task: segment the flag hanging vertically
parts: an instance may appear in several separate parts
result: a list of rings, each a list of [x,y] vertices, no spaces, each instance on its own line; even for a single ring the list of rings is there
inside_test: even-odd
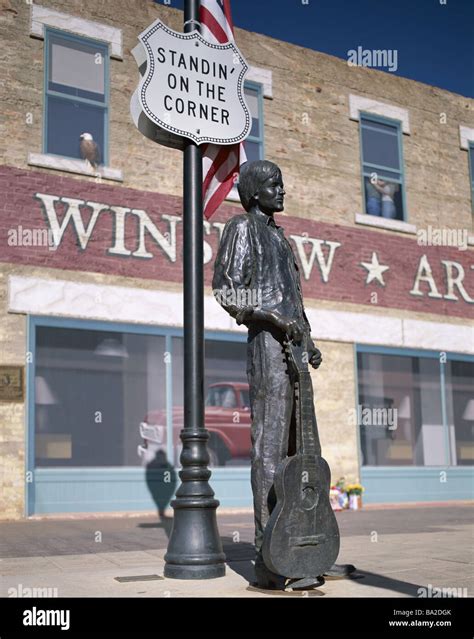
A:
[[[231,190],[234,184],[241,165],[246,161],[246,157],[243,143],[224,146],[209,144],[203,146],[203,200],[204,216],[208,219],[212,216]],[[229,41],[234,41],[233,26],[230,7],[230,0],[200,0],[200,10],[201,36],[209,42],[223,44]]]

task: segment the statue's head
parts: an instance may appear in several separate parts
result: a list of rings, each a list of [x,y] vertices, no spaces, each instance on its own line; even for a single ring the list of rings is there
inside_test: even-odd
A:
[[[242,205],[246,211],[250,211],[253,207],[258,206],[260,210],[267,214],[284,210],[284,197],[285,193],[283,185],[282,175],[278,166],[270,161],[262,160],[247,162],[241,166],[238,187],[239,194]]]

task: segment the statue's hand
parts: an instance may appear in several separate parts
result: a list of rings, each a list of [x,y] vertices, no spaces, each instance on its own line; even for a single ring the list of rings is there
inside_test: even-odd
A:
[[[322,362],[322,355],[319,349],[314,346],[313,345],[313,349],[310,351],[310,355],[309,364],[315,369],[319,368]]]
[[[304,322],[300,320],[288,318],[280,315],[276,317],[275,322],[276,326],[286,333],[290,340],[296,342],[300,342],[306,330]]]

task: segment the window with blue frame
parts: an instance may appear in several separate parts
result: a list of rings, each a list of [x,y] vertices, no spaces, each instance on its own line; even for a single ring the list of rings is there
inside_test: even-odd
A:
[[[377,352],[375,347],[359,347],[357,356],[358,378],[358,395],[357,422],[359,430],[363,466],[427,466],[472,465],[474,461],[474,358],[452,355],[446,361],[440,360],[439,353]]]
[[[162,332],[114,330],[90,324],[86,327],[50,325],[46,319],[35,326],[34,420],[34,463],[36,468],[109,467],[137,467],[156,468],[179,464],[181,441],[179,435],[184,425],[184,407],[186,403],[183,386],[183,336]],[[250,431],[251,418],[246,370],[246,342],[239,337],[236,341],[219,336],[205,338],[205,424],[209,432],[208,450],[211,466],[249,466],[251,438]]]
[[[81,37],[46,28],[45,39],[45,99],[43,152],[71,158],[81,159],[80,136],[84,133],[89,133],[98,147],[100,164],[107,164],[108,93],[108,67],[109,53],[107,44]]]
[[[264,133],[263,110],[263,85],[249,81],[245,83],[244,88],[245,96],[252,118],[252,125],[250,133],[244,144],[248,161],[252,161],[264,159]]]
[[[471,192],[471,199],[472,209],[474,213],[474,142],[470,142],[468,147],[469,161],[470,178]]]
[[[403,163],[401,122],[369,114],[360,114],[360,136],[365,213],[371,215],[389,219],[406,220]]]

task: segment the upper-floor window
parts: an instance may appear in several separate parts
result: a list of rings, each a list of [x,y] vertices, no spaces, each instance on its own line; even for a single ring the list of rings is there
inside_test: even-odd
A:
[[[252,125],[250,133],[244,144],[248,161],[252,161],[264,159],[264,136],[263,113],[263,86],[258,83],[247,81],[244,86],[245,97],[252,117]]]
[[[471,191],[471,200],[473,212],[474,212],[474,142],[469,142],[468,152],[469,154],[470,179]]]
[[[401,122],[374,115],[360,113],[360,130],[362,167],[364,190],[365,213],[371,215],[398,220],[405,220],[403,160]]]
[[[89,133],[96,146],[96,152],[91,164],[107,164],[108,94],[108,68],[109,52],[107,44],[90,39],[47,28],[45,32],[45,71],[44,152],[70,158],[83,158],[85,149],[81,147],[81,138],[90,141],[89,136],[81,137],[84,133]]]

